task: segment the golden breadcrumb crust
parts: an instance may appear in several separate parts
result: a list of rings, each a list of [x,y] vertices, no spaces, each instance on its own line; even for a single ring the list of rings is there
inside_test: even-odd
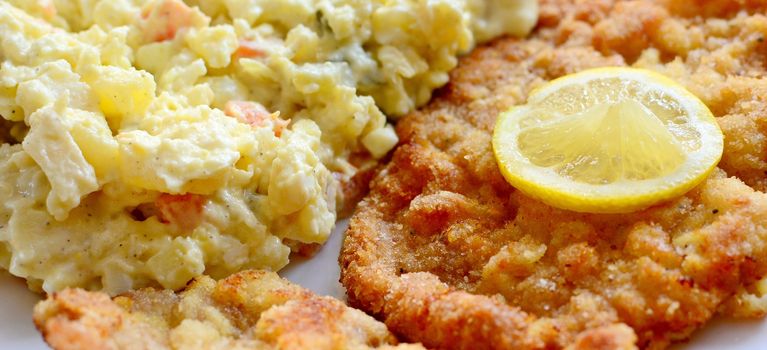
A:
[[[79,289],[68,289],[51,295],[34,308],[34,320],[49,345],[57,350],[82,349],[328,349],[424,349],[419,345],[399,345],[383,324],[333,298],[318,296],[279,277],[275,273],[251,270],[238,273],[218,282],[203,276],[192,281],[184,291],[177,293],[167,290],[142,289],[111,299],[104,293],[86,291]]]
[[[396,128],[402,141],[389,163],[371,185],[371,191],[352,218],[339,260],[350,303],[384,320],[391,330],[405,339],[440,349],[599,349],[662,348],[685,339],[719,312],[740,317],[762,317],[767,310],[767,288],[756,288],[767,272],[767,169],[767,17],[767,1],[697,0],[633,1],[586,0],[546,0],[542,2],[538,29],[527,40],[502,39],[476,50],[452,73],[451,81],[427,107],[404,118]],[[491,151],[491,134],[497,113],[524,102],[530,90],[556,77],[593,67],[630,65],[655,70],[674,78],[700,97],[717,117],[725,135],[725,153],[719,167],[707,180],[681,198],[629,215],[582,214],[551,208],[516,191],[502,178]]]

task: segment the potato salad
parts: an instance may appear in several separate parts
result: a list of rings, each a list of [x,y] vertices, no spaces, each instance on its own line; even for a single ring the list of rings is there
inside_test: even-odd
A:
[[[502,34],[525,35],[537,23],[537,4],[531,0],[0,0],[0,266],[27,280],[31,289],[51,292],[74,286],[115,293],[146,286],[178,289],[203,272],[217,279],[246,268],[277,270],[287,264],[291,247],[325,242],[335,223],[337,202],[343,199],[338,186],[357,172],[357,159],[375,160],[387,154],[399,141],[386,116],[395,118],[428,101],[434,89],[446,83],[457,56],[480,42]]]

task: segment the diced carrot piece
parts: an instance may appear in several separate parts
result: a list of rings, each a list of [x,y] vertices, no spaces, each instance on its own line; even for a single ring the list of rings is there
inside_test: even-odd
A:
[[[251,58],[255,58],[262,57],[266,56],[266,53],[258,43],[251,41],[244,40],[240,40],[238,49],[236,50],[235,55],[239,57]]]
[[[155,205],[158,217],[161,222],[175,224],[186,230],[191,230],[198,226],[202,221],[202,217],[205,201],[205,197],[195,194],[187,194],[177,195],[162,193],[155,201]]]
[[[49,1],[44,4],[42,8],[43,12],[43,16],[44,15],[46,19],[53,19],[57,14],[57,9],[52,1]]]
[[[279,113],[269,113],[267,109],[262,105],[258,103],[247,101],[229,101],[225,106],[224,112],[229,116],[233,117],[244,123],[249,124],[254,127],[259,128],[268,127],[272,129],[276,137],[280,137],[282,132],[289,124],[291,120],[284,120],[279,118]]]
[[[264,106],[256,102],[244,101],[237,101],[233,100],[226,103],[224,110],[225,114],[235,118],[242,122],[249,124],[254,124],[257,126],[264,126],[266,120],[270,114]]]
[[[146,21],[144,29],[144,35],[147,40],[154,42],[163,41],[173,39],[178,31],[182,28],[190,26],[192,23],[193,9],[188,6],[180,0],[161,0],[144,8],[142,12],[142,16]]]

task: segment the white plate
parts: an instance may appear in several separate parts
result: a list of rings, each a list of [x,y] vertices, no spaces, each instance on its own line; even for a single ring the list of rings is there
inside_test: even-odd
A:
[[[31,318],[31,308],[40,297],[28,291],[22,281],[3,272],[0,276],[0,349],[28,349],[41,350],[47,348],[33,326]],[[281,275],[322,295],[329,295],[344,299],[344,290],[338,282],[339,272],[337,257],[341,244],[343,231],[348,223],[344,220],[338,226],[330,239],[315,257],[307,260],[293,262],[281,272]],[[767,321],[745,321],[717,320],[695,335],[689,343],[675,346],[674,350],[726,349],[731,350],[767,350]]]

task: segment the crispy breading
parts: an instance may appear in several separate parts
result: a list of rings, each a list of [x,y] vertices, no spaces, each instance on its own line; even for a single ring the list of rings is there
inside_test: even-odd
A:
[[[336,299],[318,296],[269,272],[251,270],[238,273],[218,282],[204,276],[193,280],[184,291],[177,293],[167,290],[142,289],[111,299],[104,293],[69,289],[50,295],[47,300],[41,302],[34,308],[34,320],[49,345],[57,350],[76,349],[407,349],[424,349],[419,345],[406,344],[397,346],[397,341],[384,325],[360,311],[348,307]]]
[[[767,34],[766,1],[659,0],[655,1],[547,0],[541,4],[541,20],[534,34],[526,40],[502,39],[474,51],[452,74],[450,84],[439,92],[429,106],[402,119],[396,129],[402,141],[389,163],[371,185],[371,191],[352,219],[339,260],[350,303],[380,318],[400,337],[444,349],[513,349],[546,348],[597,349],[664,348],[673,342],[685,339],[719,312],[741,317],[762,317],[767,307],[767,210],[767,126]],[[491,135],[497,113],[525,101],[529,91],[549,80],[592,67],[629,64],[658,71],[679,81],[702,99],[716,115],[725,135],[725,152],[718,169],[701,185],[680,198],[628,215],[581,214],[552,208],[516,191],[501,176],[491,150]]]

